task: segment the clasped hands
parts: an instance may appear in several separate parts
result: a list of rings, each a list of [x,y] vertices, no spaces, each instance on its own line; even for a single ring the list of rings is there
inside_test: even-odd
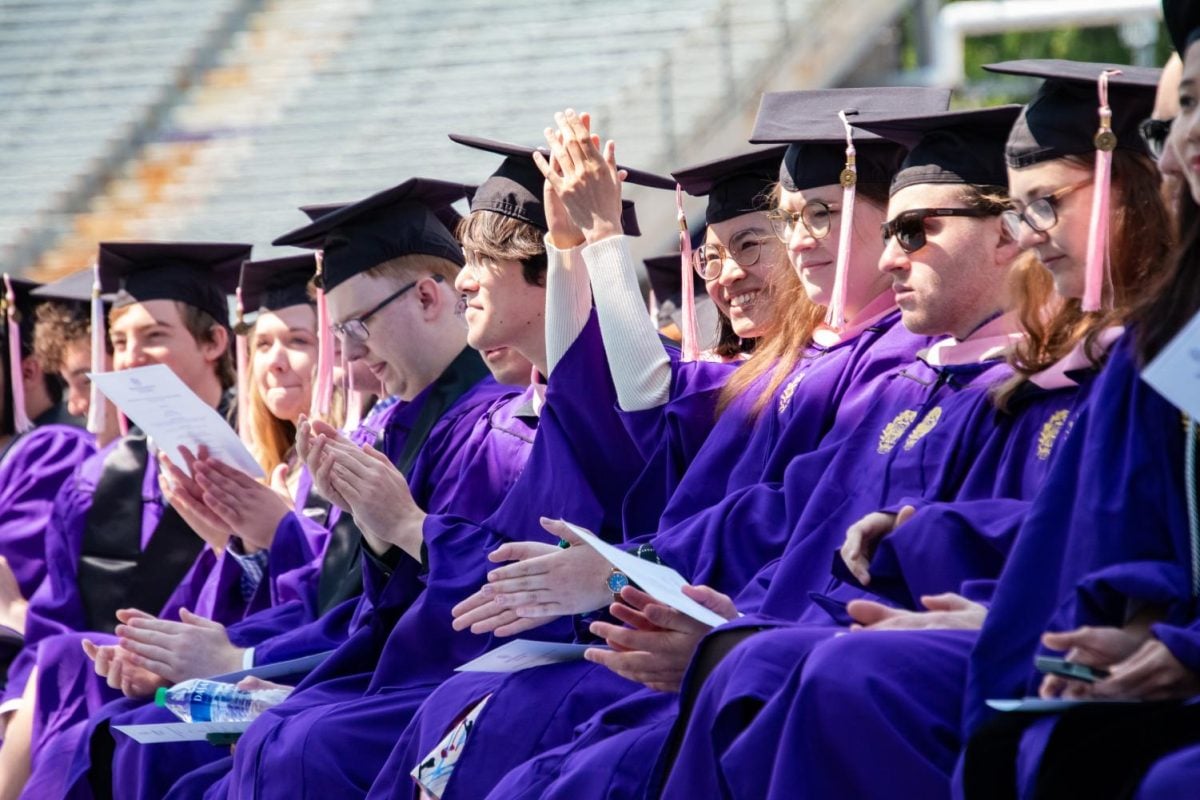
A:
[[[160,488],[166,500],[207,544],[219,553],[225,548],[231,535],[238,535],[247,553],[269,548],[282,518],[292,510],[291,498],[286,485],[287,467],[283,464],[273,472],[269,486],[239,470],[209,457],[203,446],[196,455],[186,448],[180,450],[191,476],[178,468],[162,452],[158,455]]]
[[[423,525],[426,514],[415,504],[406,479],[384,454],[369,445],[360,448],[327,423],[302,417],[297,431],[297,451],[312,476],[313,485],[317,492],[351,515],[371,548],[380,554],[390,546],[397,546],[415,559],[420,559]]]

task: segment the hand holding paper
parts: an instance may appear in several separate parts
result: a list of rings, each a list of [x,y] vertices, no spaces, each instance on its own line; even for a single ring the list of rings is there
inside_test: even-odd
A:
[[[196,454],[204,447],[212,458],[235,467],[255,478],[266,477],[261,467],[225,420],[190,389],[166,365],[154,365],[111,372],[88,374],[94,384],[186,474],[191,475],[180,449],[186,447]]]
[[[568,527],[581,541],[594,549],[652,598],[690,617],[711,627],[716,627],[727,621],[724,617],[705,607],[684,593],[682,588],[689,584],[679,573],[668,567],[651,562],[606,543],[587,530],[566,522]]]

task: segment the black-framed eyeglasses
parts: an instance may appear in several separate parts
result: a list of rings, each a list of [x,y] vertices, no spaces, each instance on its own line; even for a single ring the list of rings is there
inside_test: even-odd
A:
[[[332,325],[333,332],[344,341],[351,340],[360,343],[366,342],[369,337],[369,330],[366,324],[369,319],[385,307],[416,286],[424,277],[405,285],[384,299],[364,314]],[[431,276],[427,276],[440,283],[444,281],[443,276],[435,274]]]
[[[698,275],[706,281],[714,280],[721,275],[726,259],[731,259],[741,267],[751,267],[760,260],[763,244],[775,241],[772,239],[752,236],[745,236],[739,240],[735,234],[733,248],[729,249],[719,244],[706,244],[694,250],[692,254],[692,264]]]
[[[1153,157],[1157,160],[1161,158],[1166,146],[1166,143],[1172,127],[1173,120],[1164,120],[1152,118],[1147,118],[1140,123],[1138,129],[1140,135]]]
[[[802,206],[798,213],[779,208],[771,210],[767,215],[778,238],[786,244],[790,241],[798,224],[802,225],[814,239],[820,240],[828,236],[831,229],[834,212],[829,205],[821,201],[809,201]]]
[[[1015,240],[1020,237],[1020,225],[1022,221],[1037,233],[1046,233],[1058,223],[1057,208],[1062,199],[1074,192],[1093,183],[1093,178],[1088,178],[1057,190],[1028,204],[1023,210],[1010,209],[1002,212],[1001,219],[1007,233]]]
[[[977,218],[993,216],[994,212],[982,209],[958,208],[926,208],[922,209],[913,209],[902,212],[892,219],[882,224],[881,231],[885,246],[894,235],[903,252],[911,254],[924,247],[927,242],[926,238],[925,221],[930,218],[941,217],[970,217]]]

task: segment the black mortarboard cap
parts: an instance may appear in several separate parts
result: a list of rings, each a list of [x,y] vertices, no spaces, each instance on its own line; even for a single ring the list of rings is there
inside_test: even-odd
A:
[[[340,207],[323,214],[309,224],[281,236],[272,243],[277,246],[289,245],[323,250],[322,282],[324,290],[330,290],[346,280],[394,258],[414,254],[423,254],[445,259],[461,266],[463,259],[460,245],[446,225],[439,220],[436,212],[465,197],[463,184],[423,178],[412,178],[399,185],[377,193],[361,201]]]
[[[39,286],[31,292],[34,296],[48,300],[90,303],[94,279],[94,271],[90,267],[76,271],[54,281]],[[111,297],[107,297],[107,301],[111,302]]]
[[[477,137],[450,133],[449,138],[456,143],[505,156],[499,168],[478,187],[471,199],[471,211],[489,210],[527,223],[542,230],[548,230],[543,203],[543,177],[532,158],[535,148]],[[673,190],[675,183],[671,179],[644,171],[621,166],[627,172],[626,183]],[[637,235],[637,225],[632,203],[625,203],[622,220],[625,232],[629,235]],[[547,155],[548,149],[538,148]]]
[[[852,126],[857,116],[869,114],[906,113],[911,114],[942,111],[949,106],[950,90],[912,87],[889,87],[777,92],[763,94],[751,137],[751,143],[789,143],[779,170],[779,181],[788,192],[839,183],[845,163],[846,134],[837,112],[845,111]],[[858,181],[874,183],[889,183],[904,154],[901,146],[870,133],[856,130],[854,137]]]
[[[902,145],[909,150],[891,185],[892,194],[907,186],[936,183],[969,184],[1003,187],[1007,185],[1007,172],[1004,154],[1009,130],[1023,107],[1017,104],[989,108],[892,117],[873,116],[857,120],[855,125]]]
[[[236,243],[156,242],[105,242],[100,244],[98,259],[102,291],[106,293],[120,292],[116,300],[119,305],[125,296],[136,302],[164,299],[182,302],[206,312],[223,325],[229,325],[227,296],[235,291],[241,265],[250,255],[252,245]]]
[[[746,213],[768,210],[769,194],[779,175],[779,166],[787,148],[786,144],[760,147],[731,156],[684,168],[671,174],[685,191],[694,196],[707,196],[708,200],[705,214],[706,224],[715,224]]]
[[[37,297],[34,293],[42,284],[31,280],[9,276],[12,285],[19,328],[20,342],[23,356],[32,352],[32,336],[35,318],[35,307],[44,299]],[[0,306],[7,307],[6,296],[6,288],[0,276]],[[5,325],[6,317],[0,313],[0,326]],[[3,339],[7,340],[7,326],[4,330]]]
[[[316,273],[316,256],[312,253],[273,259],[244,262],[241,269],[240,286],[243,305],[246,312],[258,310],[276,310],[295,305],[310,304],[314,302],[308,294],[308,285]]]
[[[651,288],[658,305],[658,327],[663,328],[672,322],[671,317],[682,305],[682,287],[680,254],[676,253],[645,259],[644,263]],[[698,297],[707,294],[704,280],[695,279],[693,283],[693,294]]]
[[[992,72],[1040,78],[1044,81],[1013,125],[1006,145],[1006,158],[1009,167],[1016,169],[1067,156],[1092,154],[1096,151],[1095,137],[1100,125],[1098,83],[1102,70],[1120,69],[1122,74],[1108,76],[1108,99],[1112,114],[1112,130],[1117,138],[1116,148],[1150,155],[1138,130],[1139,124],[1150,116],[1161,71],[1154,68],[1048,59],[1032,59],[985,65],[984,69]]]
[[[1200,38],[1200,4],[1194,0],[1163,0],[1162,6],[1164,21],[1174,48],[1181,58],[1185,55],[1188,48]]]

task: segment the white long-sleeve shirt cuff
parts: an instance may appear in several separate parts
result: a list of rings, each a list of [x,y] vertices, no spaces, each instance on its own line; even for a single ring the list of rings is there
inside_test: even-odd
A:
[[[583,247],[582,253],[594,296],[607,359],[621,409],[628,411],[640,411],[664,405],[670,398],[671,374],[670,361],[659,340],[658,333],[649,316],[638,285],[636,268],[626,235],[617,235]]]
[[[251,669],[255,666],[254,661],[255,651],[255,647],[249,647],[244,649],[243,654],[242,666],[243,670]]]
[[[561,250],[553,246],[548,235],[544,239],[547,256],[546,305],[545,321],[547,369],[551,374],[554,368],[578,337],[586,324],[592,303],[591,290],[587,275],[586,267],[580,254],[583,245],[567,250]]]

